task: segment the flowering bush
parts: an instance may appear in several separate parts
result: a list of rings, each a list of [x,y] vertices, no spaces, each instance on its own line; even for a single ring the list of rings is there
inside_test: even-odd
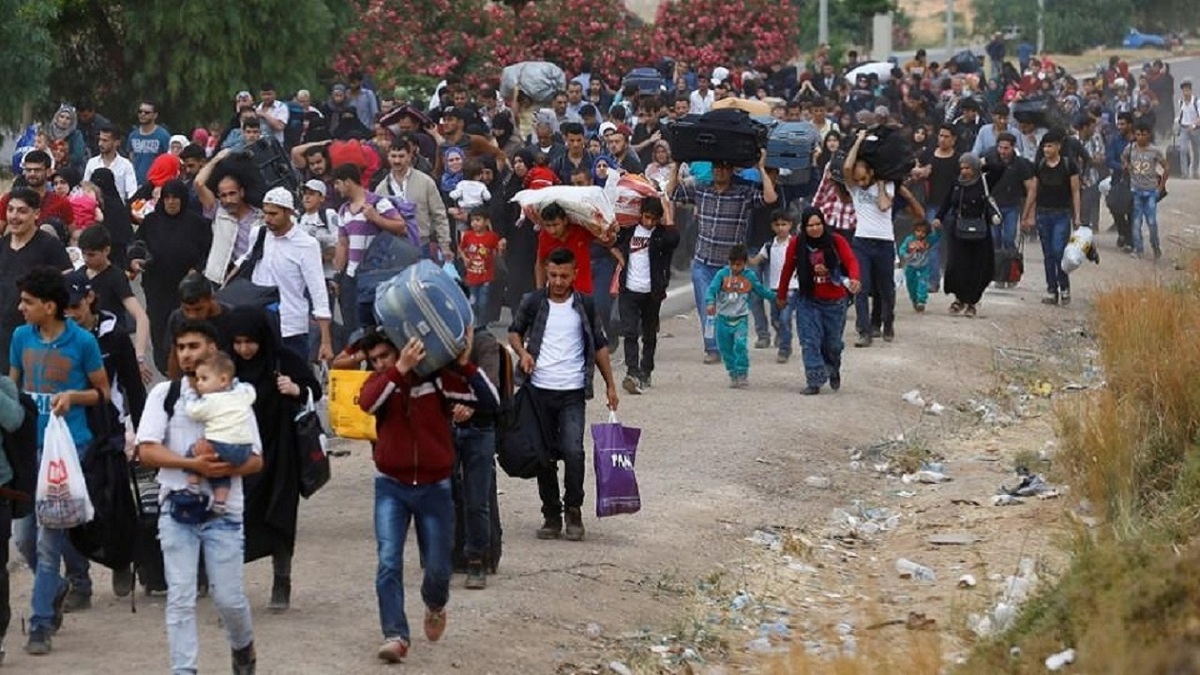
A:
[[[706,69],[721,65],[729,66],[734,61],[749,62],[757,68],[777,68],[794,59],[798,53],[799,28],[796,22],[791,20],[793,9],[790,0],[669,0],[658,7],[654,31],[654,45],[660,53],[689,63],[696,68]]]
[[[484,0],[358,0],[352,29],[346,34],[333,68],[343,75],[354,69],[368,70],[381,80],[403,73],[424,75],[440,79],[452,74],[476,72],[487,66],[487,54],[490,50],[487,37],[490,32]]]

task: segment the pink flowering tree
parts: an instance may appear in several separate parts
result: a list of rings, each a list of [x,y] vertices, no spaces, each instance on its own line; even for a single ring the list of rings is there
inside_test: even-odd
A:
[[[382,80],[408,75],[421,75],[439,79],[455,73],[462,76],[478,72],[485,67],[491,49],[485,0],[356,0],[354,27],[348,31],[334,62],[334,69],[343,75],[353,69],[364,69]]]
[[[791,0],[669,0],[659,6],[654,27],[654,45],[663,55],[688,62],[696,68],[706,69],[721,65],[732,66],[735,61],[748,62],[760,69],[779,68],[798,56],[799,25],[791,19],[794,11]]]

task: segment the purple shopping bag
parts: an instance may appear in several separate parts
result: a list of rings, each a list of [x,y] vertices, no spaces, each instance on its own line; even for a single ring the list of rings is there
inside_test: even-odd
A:
[[[610,413],[609,423],[591,425],[594,444],[594,467],[596,478],[596,514],[598,518],[622,514],[631,514],[640,511],[641,501],[635,471],[636,450],[642,430],[623,426],[618,422],[615,413]]]

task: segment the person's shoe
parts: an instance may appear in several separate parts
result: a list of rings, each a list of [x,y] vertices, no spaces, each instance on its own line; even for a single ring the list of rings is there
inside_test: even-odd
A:
[[[625,376],[623,383],[623,387],[628,394],[639,395],[643,393],[640,381],[631,374]]]
[[[133,591],[135,580],[132,568],[113,570],[112,583],[112,589],[114,594],[118,597],[126,597]]]
[[[566,525],[564,538],[569,541],[580,541],[584,539],[585,533],[585,529],[582,520],[581,509],[577,507],[573,508],[567,508],[565,511],[565,517]]]
[[[1162,253],[1161,248],[1153,248],[1153,260],[1158,261],[1162,259]]]
[[[820,393],[820,387],[814,385],[810,385],[802,389],[800,393],[807,396],[816,395]]]
[[[1071,294],[1069,290],[1064,290],[1060,292],[1059,303],[1063,307],[1070,305],[1071,301]]]
[[[1142,259],[1143,255],[1141,252],[1136,251],[1132,251],[1129,255],[1131,259],[1139,260]]]
[[[442,636],[445,631],[447,622],[447,614],[445,608],[435,610],[427,607],[424,620],[424,630],[426,638],[431,642],[437,642]]]
[[[708,365],[717,364],[721,362],[721,357],[719,352],[706,352],[703,361],[704,364]]]
[[[937,284],[931,284],[928,289],[929,294],[930,293],[939,293],[940,291],[940,286]]]
[[[254,643],[253,642],[240,649],[235,649],[231,650],[232,664],[232,671],[233,675],[255,675],[256,669],[256,655]]]
[[[486,588],[486,573],[482,561],[478,560],[468,561],[465,583],[465,589],[479,590]]]
[[[829,376],[829,382],[830,388],[835,392],[840,390],[841,384],[841,380],[840,373]]]
[[[749,388],[750,385],[748,380],[748,376],[743,375],[735,378],[733,386],[738,389],[744,389]]]
[[[963,303],[956,301],[950,305],[949,311],[951,315],[958,315],[962,312],[965,307]]]
[[[883,337],[883,332],[881,327],[873,327],[870,335],[873,339],[877,339]]]
[[[972,304],[968,304],[964,312],[964,316],[968,318],[975,318],[977,313],[976,305]]]
[[[921,313],[925,312],[926,305],[922,303],[918,303],[914,305],[914,309],[917,313]]]
[[[52,606],[53,612],[50,634],[56,633],[61,628],[65,611],[65,603],[70,591],[70,583],[64,583],[54,598]]]
[[[63,613],[71,613],[84,611],[91,608],[91,596],[71,591],[67,593],[62,608]]]
[[[755,349],[766,349],[771,348],[771,339],[768,337],[761,337],[756,340],[755,345],[754,344]]]
[[[408,655],[408,641],[401,638],[387,639],[384,644],[377,650],[377,657],[381,660],[388,663],[399,663]]]
[[[270,601],[267,606],[268,613],[282,613],[286,611],[290,608],[290,578],[277,576],[274,578]]]
[[[542,526],[537,532],[536,537],[541,540],[548,540],[559,539],[562,535],[563,523],[561,518],[557,519],[546,518]]]
[[[884,342],[890,343],[894,341],[895,338],[894,329],[890,327],[885,328],[882,335]]]
[[[870,334],[860,334],[853,345],[857,348],[862,348],[871,347],[873,339]]]
[[[50,631],[43,629],[31,629],[24,651],[28,654],[36,656],[49,654],[51,650],[51,638]]]
[[[786,364],[790,359],[790,354],[784,353],[778,353],[777,356],[776,362],[780,364]]]
[[[640,378],[640,385],[643,391],[652,388],[652,378],[650,374],[647,374]]]
[[[1057,305],[1059,302],[1059,297],[1057,293],[1052,292],[1048,292],[1042,297],[1041,302],[1042,304],[1053,305]]]

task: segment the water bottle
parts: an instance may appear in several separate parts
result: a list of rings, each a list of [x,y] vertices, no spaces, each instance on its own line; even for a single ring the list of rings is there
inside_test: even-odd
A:
[[[896,561],[895,566],[897,572],[902,576],[906,576],[910,577],[914,580],[931,582],[936,580],[935,572],[930,568],[907,559],[901,558]]]
[[[715,316],[706,316],[704,328],[704,339],[711,340],[715,338]]]

